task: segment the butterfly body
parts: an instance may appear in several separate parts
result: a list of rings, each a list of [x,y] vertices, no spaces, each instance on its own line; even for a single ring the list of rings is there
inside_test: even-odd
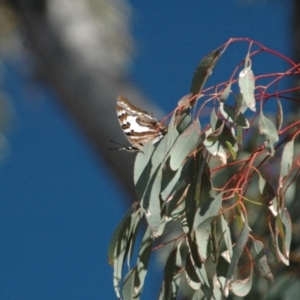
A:
[[[120,125],[127,138],[131,144],[131,146],[124,148],[120,148],[120,150],[138,151],[150,140],[153,144],[159,141],[167,132],[167,128],[151,115],[144,111],[138,108],[133,105],[123,96],[119,96],[117,102],[117,114]]]

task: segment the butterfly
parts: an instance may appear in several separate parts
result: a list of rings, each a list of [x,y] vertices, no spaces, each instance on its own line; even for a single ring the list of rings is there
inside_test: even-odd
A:
[[[119,122],[122,129],[125,134],[131,145],[127,147],[119,148],[119,150],[136,151],[140,151],[145,144],[149,141],[152,141],[153,144],[159,141],[167,132],[167,128],[156,119],[150,114],[136,107],[129,102],[128,99],[120,95],[117,100],[117,105],[116,109]]]

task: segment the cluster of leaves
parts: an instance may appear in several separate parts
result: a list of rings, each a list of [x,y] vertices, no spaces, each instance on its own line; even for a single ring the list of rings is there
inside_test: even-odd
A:
[[[115,231],[109,249],[109,261],[114,269],[114,285],[117,297],[125,299],[139,299],[144,285],[151,254],[153,250],[168,244],[173,244],[165,264],[164,278],[158,299],[176,299],[182,280],[188,285],[190,290],[189,299],[220,299],[228,296],[230,291],[234,294],[242,297],[248,294],[252,286],[255,268],[260,275],[271,282],[273,277],[266,254],[267,244],[251,226],[248,204],[258,210],[264,209],[265,218],[270,238],[270,251],[276,260],[288,266],[292,232],[291,219],[285,204],[285,197],[288,189],[294,181],[299,171],[299,161],[293,157],[294,141],[299,132],[294,123],[282,129],[283,119],[282,107],[279,99],[289,91],[277,91],[272,95],[266,93],[270,85],[276,85],[284,76],[297,73],[297,66],[293,65],[287,73],[276,76],[268,86],[255,87],[255,77],[251,68],[251,57],[267,49],[263,47],[251,53],[251,43],[245,59],[236,69],[230,80],[215,87],[217,91],[212,94],[207,94],[211,88],[203,91],[203,86],[226,48],[234,40],[230,40],[225,46],[211,52],[202,60],[197,68],[192,81],[190,94],[182,98],[172,116],[168,128],[168,132],[158,145],[147,143],[137,155],[134,168],[134,181],[138,201],[127,213]],[[246,136],[254,126],[258,127],[259,142],[248,156],[242,157]],[[275,98],[277,105],[277,125],[263,114],[265,104],[269,98]],[[144,219],[148,222],[138,250],[137,261],[134,267],[130,267],[139,230]],[[176,224],[176,237],[167,242],[160,242],[168,224]],[[199,119],[204,107],[210,107],[210,115],[209,124],[202,130]],[[259,198],[256,202],[249,198],[253,189],[259,190]],[[254,115],[250,122],[245,113],[249,108]],[[239,91],[235,96],[232,91],[232,85],[237,83]],[[275,175],[273,157],[278,157],[277,173]],[[124,266],[127,259],[129,271],[123,279]],[[196,109],[199,98],[206,98],[200,108]],[[237,79],[234,74],[242,66]],[[257,113],[257,103],[261,104]],[[234,103],[230,106],[230,97]],[[156,244],[159,237],[160,245]]]

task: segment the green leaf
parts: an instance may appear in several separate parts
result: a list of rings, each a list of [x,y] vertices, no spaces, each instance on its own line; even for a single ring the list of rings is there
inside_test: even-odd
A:
[[[266,150],[266,151],[269,155],[273,156],[275,152],[274,145],[279,139],[277,130],[274,124],[270,120],[266,118],[261,110],[260,112],[258,124],[260,133],[265,137],[265,142],[264,142]]]
[[[189,154],[195,150],[202,141],[202,137],[200,135],[200,125],[198,120],[196,120],[179,136],[174,145],[171,151],[170,156],[170,165],[172,170],[177,170],[182,164]]]
[[[210,141],[209,136],[204,140],[204,142],[203,143],[206,149],[214,156],[218,157],[221,161],[222,165],[226,165],[227,161],[227,157],[226,153],[221,144],[218,140],[214,141]],[[211,130],[210,128],[206,133],[206,134],[210,134]]]
[[[177,110],[174,115],[176,116],[175,118],[175,122],[176,128],[179,134],[180,134],[190,126],[192,122],[191,113],[191,112],[190,108],[182,110]]]
[[[191,254],[189,253],[186,258],[185,263],[185,273],[187,282],[192,289],[196,290],[200,289],[201,285],[201,282],[197,274],[195,269],[197,268],[191,259]]]
[[[227,148],[229,151],[231,155],[233,160],[236,160],[237,156],[237,153],[234,148],[230,142],[226,141]]]
[[[292,139],[292,140],[285,144],[282,154],[281,165],[280,179],[279,186],[282,187],[284,179],[289,175],[293,163],[294,147],[294,139]]]
[[[153,154],[154,149],[154,145],[150,142],[143,147],[142,151],[138,152],[138,153],[135,160],[134,169],[134,182],[138,199],[141,200],[148,184],[148,179],[151,177],[152,167],[151,159]]]
[[[227,249],[228,251],[230,260],[233,254],[233,250],[230,230],[228,223],[223,214],[222,214],[220,218],[221,219],[221,223],[222,235],[224,241]]]
[[[191,85],[190,90],[192,94],[196,94],[200,93],[207,79],[211,74],[222,53],[220,49],[218,49],[211,52],[202,59],[195,71],[192,81]]]
[[[262,242],[258,240],[254,240],[252,245],[250,249],[250,252],[256,267],[260,274],[262,276],[267,279],[271,281],[273,281],[273,275],[267,261],[267,258],[265,254],[264,247]]]
[[[171,191],[167,194],[167,198],[163,198],[165,195],[165,193],[161,194],[163,199],[165,200],[165,214],[168,221],[176,219],[181,219],[182,214],[184,213],[185,207],[184,203],[186,194],[186,190],[189,184],[186,178],[186,172],[189,167],[191,159],[189,159],[184,165],[177,170],[177,172],[180,171],[180,176],[175,178],[179,178],[176,183],[174,179],[170,180],[170,185],[168,185],[168,188],[171,188],[171,184],[173,185],[172,189],[168,191]],[[163,176],[163,182],[168,179]],[[168,168],[170,167],[165,167]]]
[[[200,288],[200,286],[202,290],[207,299],[210,299],[211,295],[210,286],[208,278],[204,264],[201,264],[197,266],[193,258],[197,258],[190,252],[187,256],[185,262],[185,271],[187,282],[192,289],[196,290]],[[190,249],[190,245],[192,245],[188,243],[189,251]]]
[[[238,82],[240,90],[243,96],[243,98],[248,107],[253,111],[256,111],[255,102],[254,89],[255,91],[255,80],[253,72],[250,67],[245,67],[240,73]]]
[[[130,248],[132,249],[131,243],[133,242],[134,235],[136,234],[136,230],[142,218],[143,214],[141,210],[137,210],[130,215],[126,214],[125,218],[121,222],[122,224],[118,230],[119,234],[118,235],[118,241],[114,253],[114,260],[113,258],[114,266],[113,264],[114,271],[114,275],[113,280],[116,294],[120,299],[120,284],[122,276],[123,265],[127,255]]]
[[[232,256],[231,261],[226,277],[226,282],[224,292],[224,294],[228,294],[229,286],[230,285],[232,281],[232,277],[237,267],[238,262],[243,252],[245,246],[248,240],[249,234],[248,220],[247,215],[244,215],[244,225],[238,238],[234,248]]]
[[[134,280],[136,273],[136,268],[131,269],[133,270],[128,271],[130,272],[125,276],[124,281],[124,282],[122,290],[122,295],[124,296],[121,298],[125,300],[130,299],[134,299]]]
[[[135,293],[134,298],[138,297],[141,293],[144,286],[145,277],[146,277],[148,269],[148,266],[151,254],[154,238],[151,232],[151,228],[148,226],[141,243],[139,251],[136,269],[136,271],[134,283],[134,287]]]
[[[283,109],[280,101],[277,97],[276,101],[277,99],[277,110],[276,121],[276,125],[278,132],[280,131],[283,123]]]
[[[219,214],[222,201],[222,192],[215,197],[211,196],[210,198],[204,200],[204,202],[200,208],[196,211],[193,227],[195,231],[196,241],[197,242],[198,254],[202,262],[207,259],[207,246],[211,232],[211,224],[216,218]]]
[[[181,184],[182,178],[182,174],[183,166],[179,166],[181,167],[175,171],[174,171],[170,168],[168,163],[165,164],[162,176],[162,187],[161,198],[165,201],[172,197],[175,193],[177,189],[177,186]]]
[[[232,85],[231,80],[226,86],[222,92],[220,96],[220,100],[221,102],[225,102],[228,98],[230,94],[231,90],[231,83]]]
[[[162,180],[162,175],[166,154],[167,149],[168,139],[163,139],[155,149],[153,147],[153,152],[152,154],[145,152],[149,155],[144,154],[140,154],[141,159],[137,162],[136,160],[135,169],[139,168],[138,164],[141,162],[145,167],[144,171],[140,172],[140,176],[136,185],[137,194],[139,198],[141,205],[145,212],[146,218],[149,225],[153,230],[153,233],[157,236],[161,234],[165,225],[165,219],[161,215],[161,205],[160,196]],[[147,164],[146,161],[142,155],[150,157],[150,161],[149,159]]]
[[[236,105],[235,103],[236,109],[236,111],[238,111],[242,113],[243,114],[248,108],[248,106],[246,102],[245,101],[244,97],[242,93],[238,93],[240,94],[237,94],[235,98],[236,100]]]
[[[229,268],[230,262],[225,259],[223,255],[220,255],[218,258],[218,264],[217,262],[216,272],[218,277],[222,277],[225,278],[227,274]],[[222,280],[223,289],[225,286],[225,282],[226,281]],[[228,251],[224,251],[227,253],[228,255]]]
[[[122,219],[119,223],[113,234],[109,245],[108,254],[108,261],[111,266],[113,266],[114,262],[114,260],[115,250],[119,240],[120,234],[120,232],[124,230],[124,225],[126,226],[131,220],[132,215],[135,211],[137,209],[133,206],[128,210]]]
[[[166,146],[165,153],[167,154],[173,146],[179,135],[179,133],[177,129],[178,124],[177,123],[178,121],[183,122],[185,121],[181,120],[178,120],[179,117],[178,116],[175,111],[175,113],[173,113],[172,117],[168,126],[168,131],[166,135],[164,136],[164,140],[166,140]],[[185,115],[186,118],[188,118],[188,115]]]
[[[278,256],[283,263],[287,265],[289,265],[289,259],[290,247],[292,235],[291,221],[290,216],[287,209],[285,208],[284,208],[281,213],[278,214],[276,220],[276,235],[275,235],[277,251]]]
[[[205,160],[202,155],[202,151],[199,151],[195,157],[190,159],[193,161],[190,163],[187,178],[188,176],[188,182],[189,186],[188,191],[186,197],[185,206],[186,216],[187,222],[189,229],[192,229],[194,221],[195,214],[198,208],[200,207],[204,200],[210,197],[211,186],[209,170]]]
[[[164,271],[164,278],[160,296],[159,300],[160,299],[170,299],[175,300],[178,292],[181,276],[182,264],[182,260],[180,250],[180,244],[178,244],[176,248],[172,250],[167,260]]]
[[[199,290],[196,290],[192,298],[190,299],[193,300],[204,300],[206,299],[204,293],[200,290],[202,289],[197,289]]]
[[[238,111],[233,107],[225,104],[221,102],[220,105],[220,112],[226,120],[227,120],[232,123],[234,123],[239,126],[243,128],[249,128],[249,123],[248,121],[242,113]]]
[[[144,210],[148,225],[153,229],[153,233],[158,233],[158,230],[161,225],[161,208],[160,199],[159,194],[160,196],[161,180],[161,174],[162,170],[161,166],[158,166],[155,172],[149,180],[148,178],[148,184],[146,188],[146,190],[141,200],[141,205]]]
[[[271,184],[265,180],[265,179],[260,176],[259,177],[259,189],[264,201],[267,205],[270,210],[274,216],[277,216],[277,205],[276,194]]]
[[[244,297],[245,296],[250,292],[252,285],[252,264],[250,264],[251,270],[251,275],[248,277],[242,280],[236,280],[231,283],[231,289],[234,294],[240,297]]]

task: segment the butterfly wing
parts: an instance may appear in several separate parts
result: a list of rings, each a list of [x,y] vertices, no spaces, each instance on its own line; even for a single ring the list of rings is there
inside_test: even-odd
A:
[[[134,150],[140,150],[144,144],[151,140],[154,144],[155,143],[160,140],[167,131],[164,125],[163,125],[156,119],[151,115],[144,111],[136,107],[129,102],[128,99],[122,96],[119,96],[117,102],[117,114],[120,125],[124,132],[131,145]]]

